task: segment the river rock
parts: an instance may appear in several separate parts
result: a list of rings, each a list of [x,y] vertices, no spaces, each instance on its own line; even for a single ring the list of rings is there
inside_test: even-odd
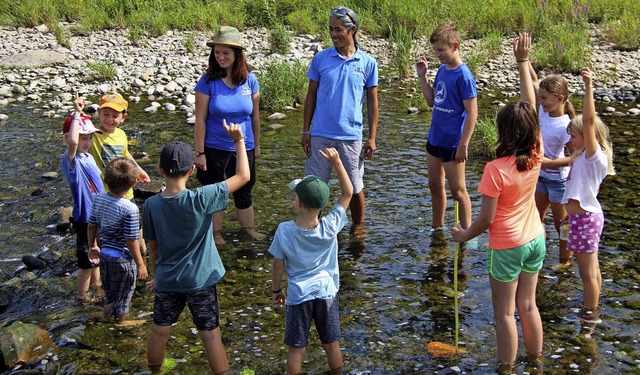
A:
[[[58,177],[58,173],[53,171],[49,172],[43,173],[41,177],[45,179],[56,179]]]
[[[9,117],[7,116],[9,115],[4,114],[0,114],[0,121],[7,121]]]
[[[10,368],[20,364],[33,364],[39,361],[46,356],[48,351],[55,346],[47,331],[40,328],[34,325],[24,323],[19,321],[14,321],[9,327],[0,328],[0,350],[3,360],[4,365]]]
[[[270,130],[276,130],[285,127],[285,125],[276,123],[272,124],[270,124],[267,128]]]
[[[410,114],[415,114],[419,113],[419,109],[416,107],[412,107],[414,106],[407,108],[407,113]]]
[[[268,120],[274,121],[278,121],[286,118],[287,116],[286,114],[278,112],[276,112],[269,116],[268,115]]]
[[[133,189],[135,198],[146,199],[163,191],[165,187],[164,181],[152,179],[150,183],[139,183],[135,185]]]
[[[70,220],[69,220],[72,216],[73,209],[72,205],[67,207],[63,207],[59,209],[57,214],[57,218],[56,231],[64,232],[70,229]]]
[[[24,255],[21,260],[29,271],[36,269],[40,270],[41,269],[45,269],[47,266],[46,262],[33,255]]]
[[[7,57],[0,61],[0,66],[3,66],[7,68],[17,67],[26,68],[35,68],[47,65],[60,64],[65,63],[67,59],[63,54],[48,50],[33,50],[31,51],[21,52]]]

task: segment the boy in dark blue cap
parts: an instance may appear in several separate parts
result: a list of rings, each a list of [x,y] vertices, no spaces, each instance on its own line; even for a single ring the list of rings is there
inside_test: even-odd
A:
[[[280,306],[286,303],[286,317],[284,342],[288,347],[286,374],[300,374],[303,356],[306,349],[311,321],[314,321],[329,363],[332,374],[341,374],[343,363],[339,340],[341,335],[337,294],[339,287],[338,246],[337,235],[347,223],[346,210],[352,197],[353,188],[336,148],[327,148],[321,155],[331,163],[338,177],[341,193],[335,205],[327,214],[319,218],[320,212],[329,200],[330,190],[326,182],[318,176],[310,175],[301,180],[293,180],[288,187],[296,193],[295,206],[298,216],[296,220],[284,222],[279,225],[268,252],[274,256],[273,267],[273,301]],[[288,283],[286,301],[281,287],[282,277],[286,266]]]
[[[155,291],[153,324],[148,343],[147,358],[150,371],[160,372],[164,358],[164,354],[172,323],[176,323],[185,305],[189,306],[195,324],[204,343],[207,359],[214,374],[229,374],[229,367],[221,336],[216,284],[223,277],[225,270],[214,242],[212,230],[212,214],[227,208],[229,194],[237,190],[249,181],[250,174],[243,134],[239,126],[232,123],[228,126],[223,120],[223,126],[235,144],[237,161],[235,175],[222,182],[201,187],[192,191],[186,188],[187,180],[195,171],[193,151],[190,146],[181,142],[171,142],[163,147],[160,158],[159,171],[164,176],[166,187],[165,191],[146,200],[143,210],[143,234],[149,245],[150,264],[156,277],[147,286],[149,293]]]

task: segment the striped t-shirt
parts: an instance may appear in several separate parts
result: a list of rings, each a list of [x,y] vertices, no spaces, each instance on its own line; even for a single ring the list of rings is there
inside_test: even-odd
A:
[[[109,255],[117,256],[121,254],[129,258],[132,257],[127,248],[125,239],[139,239],[139,211],[137,206],[128,199],[112,196],[105,192],[97,195],[94,200],[91,214],[89,220],[89,224],[93,224],[98,227],[98,231],[101,241],[101,250],[104,254]]]

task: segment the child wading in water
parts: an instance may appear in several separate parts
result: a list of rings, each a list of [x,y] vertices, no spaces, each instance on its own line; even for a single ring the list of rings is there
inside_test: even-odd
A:
[[[604,223],[603,209],[597,199],[600,185],[606,176],[614,174],[612,146],[609,140],[609,129],[596,114],[592,81],[593,70],[591,66],[580,70],[580,74],[585,84],[585,90],[583,114],[573,119],[567,129],[571,137],[571,142],[576,151],[569,159],[571,167],[562,203],[566,205],[569,225],[568,251],[574,251],[584,289],[583,308],[580,318],[587,323],[600,323],[598,306],[602,281],[598,260],[598,246]]]
[[[522,328],[524,342],[530,364],[536,367],[537,373],[542,373],[542,353],[543,333],[542,324],[535,297],[539,271],[542,266],[546,252],[543,227],[536,208],[534,195],[542,160],[542,148],[539,121],[534,105],[535,99],[530,77],[527,62],[529,46],[528,39],[521,36],[514,41],[514,52],[521,77],[521,102],[508,104],[499,111],[496,121],[498,130],[498,146],[496,150],[497,159],[488,163],[485,167],[478,190],[482,195],[482,203],[479,215],[466,230],[458,227],[451,229],[454,241],[459,242],[468,241],[489,229],[489,251],[487,255],[487,270],[489,274],[496,328],[498,374],[512,374],[518,347],[518,331],[514,315],[517,308]]]

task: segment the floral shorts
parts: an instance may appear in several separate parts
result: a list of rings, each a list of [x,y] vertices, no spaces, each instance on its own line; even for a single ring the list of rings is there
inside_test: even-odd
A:
[[[598,251],[598,246],[602,232],[604,223],[604,217],[602,213],[596,213],[586,212],[586,213],[574,215],[569,215],[569,224],[570,228],[567,249],[570,251],[580,253],[592,253]]]

